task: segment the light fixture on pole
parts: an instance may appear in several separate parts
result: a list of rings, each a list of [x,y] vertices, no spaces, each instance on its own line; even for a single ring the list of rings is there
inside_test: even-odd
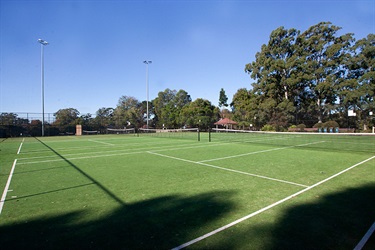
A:
[[[148,106],[149,98],[149,85],[148,87],[149,83],[148,70],[148,65],[152,63],[152,61],[146,60],[142,63],[145,63],[146,65],[146,108],[147,112],[146,114],[147,130],[149,127],[149,104]]]
[[[40,39],[38,39],[38,41],[41,45],[41,86],[42,104],[42,136],[44,136],[44,46],[45,46],[49,44],[47,41]]]

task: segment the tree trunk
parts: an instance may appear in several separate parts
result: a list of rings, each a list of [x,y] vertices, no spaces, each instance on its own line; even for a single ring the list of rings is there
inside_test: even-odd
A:
[[[319,97],[317,101],[318,109],[318,122],[321,123],[322,123],[322,117],[321,104],[321,100]]]
[[[287,86],[284,85],[284,88],[285,92],[284,90],[285,99],[288,100],[288,95]]]

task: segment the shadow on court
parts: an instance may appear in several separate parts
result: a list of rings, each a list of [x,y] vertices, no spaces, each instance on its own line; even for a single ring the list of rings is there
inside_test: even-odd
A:
[[[229,236],[235,238],[237,241],[231,241],[226,239],[216,242],[211,245],[214,249],[276,249],[306,249],[353,249],[359,242],[374,222],[375,220],[375,183],[357,188],[351,188],[327,195],[316,198],[316,202],[297,206],[285,210],[278,219],[274,223],[270,224],[251,226],[251,218],[248,222],[248,228],[239,232],[237,231]],[[375,249],[374,234],[363,249]]]
[[[162,197],[120,207],[104,218],[81,224],[75,224],[76,220],[85,214],[85,211],[78,211],[54,217],[41,218],[19,224],[2,226],[0,230],[1,248],[6,249],[169,249],[197,237],[194,232],[202,226],[215,220],[231,210],[232,205],[226,201],[230,197],[231,193],[209,193],[190,197],[170,196]]]
[[[117,202],[118,208],[103,217],[87,222],[82,223],[80,219],[85,217],[90,211],[82,210],[49,217],[37,218],[33,220],[0,226],[0,235],[1,249],[168,249],[175,247],[200,235],[195,232],[201,227],[218,219],[232,210],[233,204],[229,202],[232,192],[215,192],[186,197],[187,196],[165,196],[135,203],[125,203],[102,184],[68,160],[46,144],[40,141],[43,144],[89,180],[89,185],[95,185],[102,190],[112,199]]]

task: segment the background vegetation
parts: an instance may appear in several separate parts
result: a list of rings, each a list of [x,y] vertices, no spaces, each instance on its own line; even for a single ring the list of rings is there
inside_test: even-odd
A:
[[[340,127],[353,128],[366,132],[374,125],[375,95],[375,34],[370,34],[365,38],[356,41],[353,33],[339,34],[341,28],[329,22],[321,22],[302,32],[294,28],[288,29],[280,27],[271,32],[268,44],[264,44],[256,55],[255,60],[245,66],[245,71],[254,81],[250,89],[242,88],[235,93],[230,104],[223,88],[219,92],[218,108],[207,100],[200,98],[193,101],[186,90],[179,91],[168,89],[159,92],[157,97],[149,102],[149,117],[147,117],[147,103],[126,95],[121,96],[116,107],[103,107],[98,109],[94,117],[90,114],[80,115],[79,111],[73,108],[61,109],[54,113],[55,119],[53,123],[45,125],[49,135],[65,133],[74,133],[76,124],[81,124],[85,130],[96,130],[104,132],[106,128],[145,127],[148,119],[150,127],[159,128],[199,127],[203,129],[209,128],[221,117],[227,117],[236,121],[242,129],[248,129],[285,131],[293,125],[305,128],[320,127],[327,122],[336,122]],[[0,137],[18,136],[21,132],[40,136],[41,121],[19,118],[15,113],[1,113],[0,118]],[[357,115],[355,117],[347,116],[350,109]]]

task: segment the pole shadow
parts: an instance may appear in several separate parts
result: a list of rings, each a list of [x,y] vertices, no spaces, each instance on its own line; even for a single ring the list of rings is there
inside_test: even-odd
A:
[[[34,138],[62,159],[72,167],[78,171],[78,172],[84,176],[98,187],[110,197],[115,201],[121,205],[125,205],[125,202],[123,201],[112,192],[94,178],[85,172],[77,166],[60,154],[55,150],[51,147],[40,140],[36,137]]]

